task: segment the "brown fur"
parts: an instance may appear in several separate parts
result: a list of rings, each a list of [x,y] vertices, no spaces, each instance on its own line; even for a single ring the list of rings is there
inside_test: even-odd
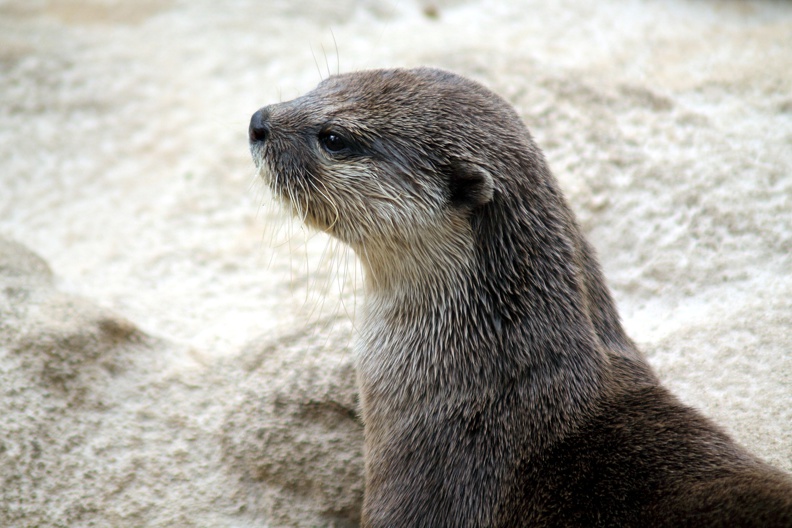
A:
[[[668,393],[625,333],[592,249],[584,240],[541,153],[513,109],[499,97],[472,81],[436,69],[368,71],[331,77],[302,98],[261,109],[250,121],[251,151],[262,174],[275,193],[307,223],[351,245],[366,269],[366,307],[359,346],[358,373],[366,443],[366,488],[362,525],[379,527],[506,526],[792,526],[792,480],[739,448],[717,427]]]

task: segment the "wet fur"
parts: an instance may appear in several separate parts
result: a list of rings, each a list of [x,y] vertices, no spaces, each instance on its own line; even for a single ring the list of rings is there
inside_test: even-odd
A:
[[[251,149],[258,168],[276,195],[309,225],[329,233],[354,248],[366,272],[366,300],[358,353],[358,378],[366,444],[366,488],[362,525],[379,527],[440,526],[792,526],[792,479],[738,448],[720,429],[666,391],[625,333],[592,249],[584,240],[541,153],[514,110],[500,98],[472,81],[436,69],[364,71],[331,77],[303,97],[263,109],[251,121]],[[329,131],[341,134],[349,148],[340,155],[325,149],[320,138]]]

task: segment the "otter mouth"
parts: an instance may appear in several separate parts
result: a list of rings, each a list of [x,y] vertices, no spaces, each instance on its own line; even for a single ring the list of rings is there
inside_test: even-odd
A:
[[[265,145],[251,141],[250,150],[258,177],[264,182],[273,200],[286,212],[304,224],[321,230],[325,230],[321,221],[316,218],[314,209],[316,205],[309,192],[308,183],[304,181],[297,175],[286,173],[274,169],[267,155]]]
[[[280,201],[291,202],[292,197],[283,184],[284,178],[279,176],[272,168],[267,156],[267,145],[261,136],[255,132],[253,124],[251,124],[249,131],[249,150],[258,176],[266,185],[274,196]]]
[[[249,148],[254,165],[261,176],[262,168],[265,163],[263,149],[263,145],[250,140],[249,144]]]
[[[262,144],[250,141],[250,153],[258,176],[267,186],[274,195],[285,198],[289,198],[283,192],[282,185],[276,185],[277,178],[270,167],[265,155],[264,148]]]
[[[284,183],[285,178],[272,170],[266,160],[261,157],[253,160],[256,166],[258,177],[264,182],[272,197],[278,204],[287,209],[292,211],[293,214],[302,218],[306,215],[305,210],[305,204],[300,205],[301,201],[298,198],[297,193]]]

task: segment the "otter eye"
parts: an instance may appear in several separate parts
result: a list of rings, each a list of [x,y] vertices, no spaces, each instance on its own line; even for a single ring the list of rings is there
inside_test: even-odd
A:
[[[324,132],[319,135],[320,144],[330,153],[336,154],[349,149],[349,146],[346,140],[341,136],[332,132]]]

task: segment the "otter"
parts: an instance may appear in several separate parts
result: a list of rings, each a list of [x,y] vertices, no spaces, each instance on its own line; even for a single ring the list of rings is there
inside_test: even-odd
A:
[[[512,106],[480,84],[441,69],[421,68],[363,71],[329,77],[304,96],[260,109],[250,118],[249,139],[254,163],[275,197],[307,224],[351,246],[364,268],[364,311],[356,359],[365,444],[365,490],[361,524],[366,527],[569,527],[792,526],[792,478],[748,453],[699,412],[685,405],[662,386],[641,352],[626,334],[592,248],[584,238],[539,148]]]

